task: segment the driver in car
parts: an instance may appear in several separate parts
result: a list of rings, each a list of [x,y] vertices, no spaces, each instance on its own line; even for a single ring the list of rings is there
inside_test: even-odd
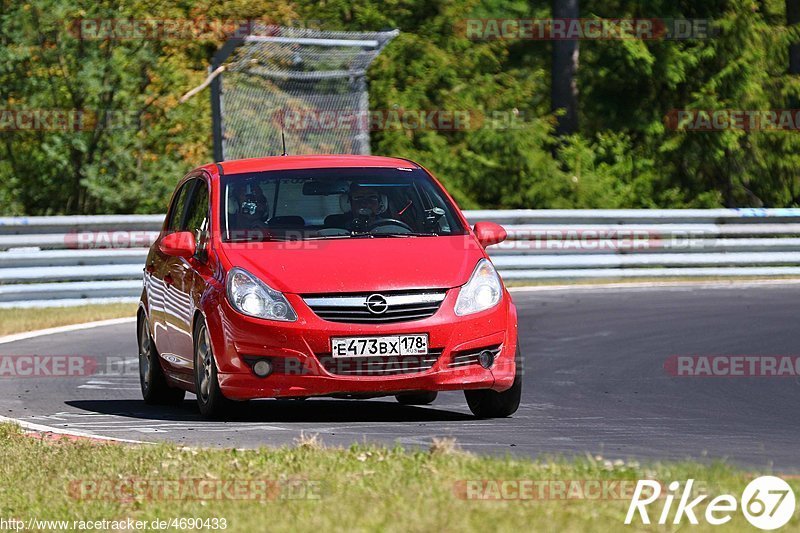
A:
[[[351,215],[352,217],[348,225],[348,229],[364,231],[370,228],[386,210],[388,206],[383,204],[382,200],[382,196],[375,188],[353,184],[350,191]]]
[[[408,233],[412,231],[411,227],[401,219],[393,218],[390,213],[388,196],[377,187],[367,184],[352,183],[348,192],[340,197],[340,204],[344,212],[326,216],[324,223],[326,229],[336,229],[359,233]],[[407,207],[400,211],[400,214],[411,205],[410,201]],[[383,229],[376,231],[377,227]]]

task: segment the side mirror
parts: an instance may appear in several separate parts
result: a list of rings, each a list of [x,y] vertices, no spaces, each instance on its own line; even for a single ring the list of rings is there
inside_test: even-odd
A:
[[[485,248],[491,245],[503,242],[507,236],[506,230],[498,224],[491,222],[477,222],[474,227],[474,232],[480,244]]]
[[[165,254],[169,256],[178,257],[188,259],[194,256],[196,249],[196,242],[193,233],[188,231],[182,231],[169,234],[162,239],[159,244],[159,249]]]

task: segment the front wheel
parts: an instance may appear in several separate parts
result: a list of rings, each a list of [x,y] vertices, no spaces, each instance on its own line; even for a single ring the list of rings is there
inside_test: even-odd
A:
[[[514,381],[512,385],[508,390],[501,392],[490,390],[466,390],[465,395],[469,408],[476,417],[481,418],[504,418],[512,415],[517,411],[521,400],[522,384],[522,374],[521,355],[519,347],[517,345],[516,356],[516,373]]]
[[[141,314],[138,321],[139,370],[142,395],[146,405],[176,405],[181,403],[185,396],[185,391],[170,387],[161,366],[158,353],[151,335],[147,317]]]
[[[227,414],[230,402],[222,393],[219,385],[217,368],[215,362],[206,324],[201,320],[195,325],[194,336],[194,368],[197,403],[202,417],[213,419],[223,418]]]

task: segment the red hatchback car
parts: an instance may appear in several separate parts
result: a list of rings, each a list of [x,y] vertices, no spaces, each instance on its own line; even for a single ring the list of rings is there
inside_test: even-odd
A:
[[[516,308],[484,249],[505,239],[506,231],[489,221],[471,228],[455,203],[428,171],[409,160],[364,156],[286,156],[208,164],[189,173],[176,188],[161,234],[147,256],[138,319],[141,388],[147,404],[179,403],[187,391],[195,394],[202,415],[219,418],[237,401],[261,398],[303,398],[317,396],[360,398],[395,395],[402,404],[421,405],[433,402],[438,391],[464,390],[470,410],[478,417],[506,417],[517,411],[521,394]]]

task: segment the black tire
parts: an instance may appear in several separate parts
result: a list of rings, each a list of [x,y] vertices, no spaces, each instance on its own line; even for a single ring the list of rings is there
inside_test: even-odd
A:
[[[431,392],[407,393],[399,394],[395,396],[398,402],[403,405],[428,405],[435,401],[438,395],[438,392],[435,391]]]
[[[466,400],[471,411],[477,418],[504,418],[513,415],[518,409],[521,400],[522,386],[522,359],[519,346],[518,344],[515,357],[516,365],[516,373],[514,381],[512,385],[508,390],[501,392],[490,390],[466,390],[465,393]]]
[[[139,351],[139,364],[140,384],[144,401],[149,405],[176,405],[183,402],[185,395],[185,391],[181,389],[170,387],[160,363],[160,358],[151,335],[148,321],[144,314],[140,313],[137,326],[137,332]]]
[[[229,411],[230,401],[223,395],[219,385],[217,369],[207,331],[207,327],[202,319],[197,322],[194,331],[194,371],[197,402],[201,415],[206,418],[213,419],[225,418]]]

